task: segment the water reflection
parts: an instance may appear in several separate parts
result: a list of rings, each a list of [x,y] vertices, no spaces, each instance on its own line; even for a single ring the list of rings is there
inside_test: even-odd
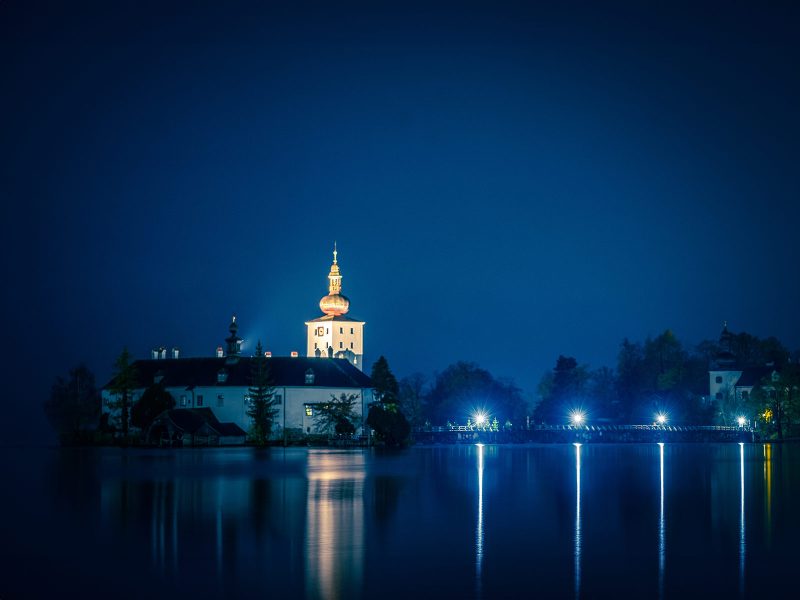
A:
[[[365,466],[363,454],[335,454],[327,452],[309,453],[308,462],[308,480],[306,540],[306,596],[329,599],[360,596],[364,555],[364,490]]]
[[[744,596],[745,572],[745,496],[744,473],[744,444],[740,442],[740,520],[739,543],[739,587],[740,595]]]
[[[581,557],[582,543],[581,520],[581,443],[575,443],[576,455],[576,498],[574,548],[574,577],[575,597],[580,598],[581,574]]]
[[[772,514],[772,444],[763,444],[763,459],[764,457],[763,473],[765,496],[765,519],[766,541],[768,548],[771,544]]]
[[[664,593],[665,557],[665,520],[664,497],[664,443],[658,443],[659,448],[660,470],[660,501],[659,524],[659,576],[658,580],[659,598],[663,598]]]
[[[477,453],[478,463],[477,467],[478,473],[478,507],[476,531],[476,583],[477,597],[481,597],[481,576],[483,557],[483,544],[484,540],[483,523],[483,482],[484,460],[484,444],[477,444]]]

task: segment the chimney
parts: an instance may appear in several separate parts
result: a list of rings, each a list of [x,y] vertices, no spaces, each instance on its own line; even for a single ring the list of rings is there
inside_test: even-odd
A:
[[[151,359],[155,359],[154,360],[159,358],[159,353],[157,348],[153,348],[151,351]]]
[[[178,347],[173,347],[171,353],[173,359],[178,359],[180,354],[180,351]]]
[[[299,353],[296,351],[292,351],[290,356],[295,358],[299,356]]]
[[[222,346],[218,346],[216,350],[216,357],[221,358],[224,356]]]
[[[166,359],[166,348],[164,347],[160,347],[159,350],[159,359]]]

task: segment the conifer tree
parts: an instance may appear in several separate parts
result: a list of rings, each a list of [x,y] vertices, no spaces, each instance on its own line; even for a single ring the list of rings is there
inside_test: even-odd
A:
[[[259,341],[256,348],[252,363],[251,376],[251,385],[249,389],[250,402],[246,413],[253,421],[250,432],[252,441],[259,446],[265,446],[269,440],[278,410],[269,370],[269,366],[260,341]]]
[[[380,403],[393,405],[397,403],[399,392],[399,385],[396,378],[389,368],[388,361],[384,356],[380,356],[374,364],[372,368],[371,377],[376,398]]]
[[[110,386],[110,391],[117,397],[116,406],[121,412],[120,417],[122,434],[124,439],[127,439],[129,430],[129,417],[132,391],[138,386],[136,370],[131,361],[131,355],[126,346],[115,362],[115,368],[114,377]]]

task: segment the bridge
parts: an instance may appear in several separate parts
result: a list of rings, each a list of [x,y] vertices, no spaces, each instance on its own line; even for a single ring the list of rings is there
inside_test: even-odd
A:
[[[538,425],[527,428],[494,431],[489,428],[478,428],[473,426],[455,425],[422,427],[413,429],[416,443],[557,443],[580,442],[584,443],[665,442],[751,442],[757,439],[757,432],[749,427],[725,426],[675,425],[603,425]]]

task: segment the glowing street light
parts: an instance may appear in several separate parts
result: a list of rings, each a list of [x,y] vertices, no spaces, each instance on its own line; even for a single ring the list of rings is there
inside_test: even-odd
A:
[[[656,416],[656,420],[657,424],[662,426],[666,424],[667,420],[667,415],[663,413],[658,413]]]
[[[580,410],[573,410],[570,414],[570,420],[573,425],[578,426],[582,425],[585,421],[585,413]]]
[[[481,411],[477,411],[473,416],[476,427],[480,429],[485,429],[489,421],[488,416],[485,412]]]
[[[740,416],[737,418],[737,422],[739,426],[740,427],[744,427],[744,426],[746,422],[746,418],[744,416]]]

